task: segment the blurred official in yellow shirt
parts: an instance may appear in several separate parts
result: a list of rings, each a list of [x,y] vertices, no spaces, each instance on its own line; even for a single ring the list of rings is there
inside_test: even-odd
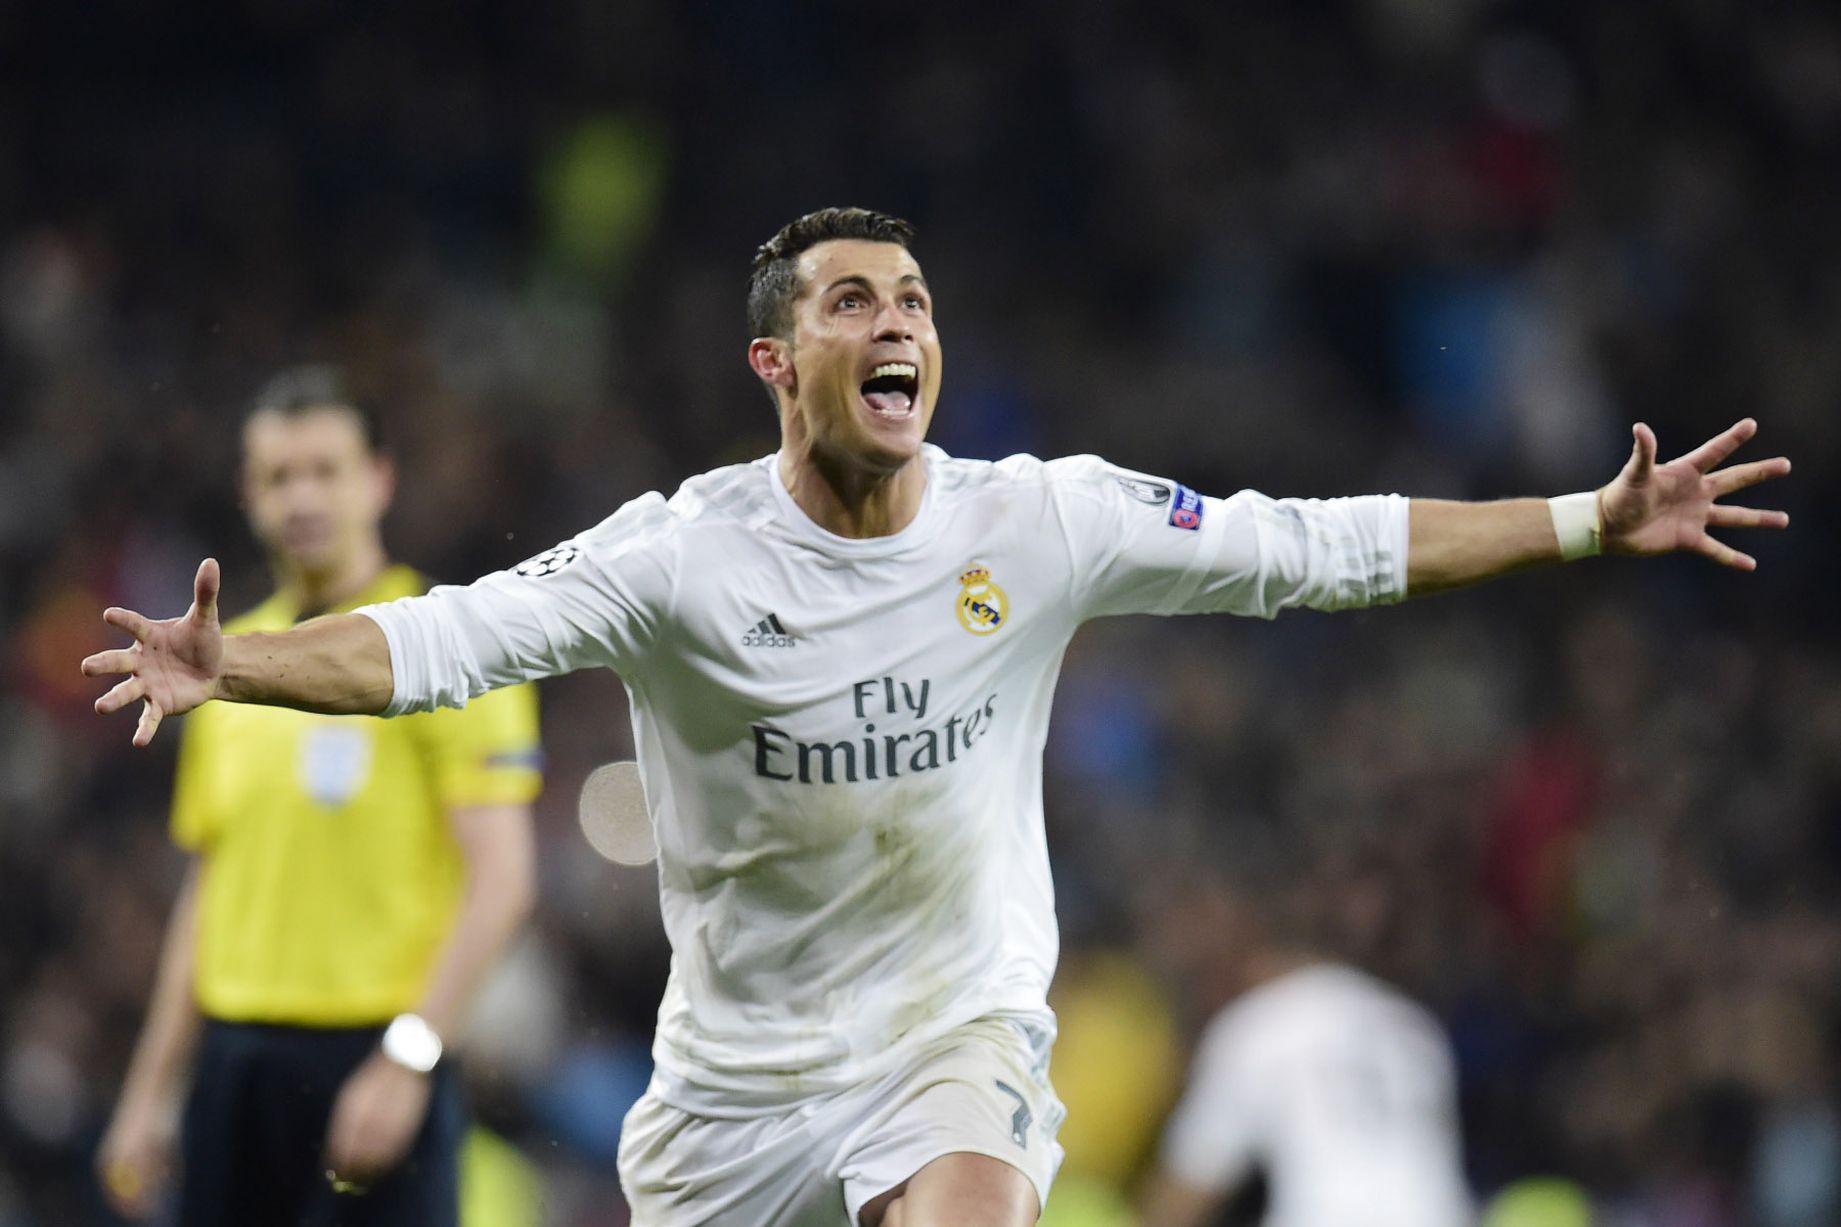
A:
[[[483,696],[465,708],[394,719],[319,716],[274,708],[209,704],[187,719],[171,818],[174,840],[195,855],[170,922],[155,996],[97,1165],[110,1202],[127,1217],[146,1217],[162,1204],[178,1156],[178,1221],[186,1227],[305,1223],[454,1225],[458,1217],[458,1153],[467,1118],[450,1051],[474,992],[530,909],[534,888],[530,805],[541,785],[534,692],[525,686]],[[281,630],[307,618],[415,593],[427,587],[422,575],[387,560],[379,528],[395,482],[368,415],[328,367],[283,373],[263,391],[244,426],[243,498],[253,529],[268,551],[279,587],[265,603],[225,627],[232,632]]]

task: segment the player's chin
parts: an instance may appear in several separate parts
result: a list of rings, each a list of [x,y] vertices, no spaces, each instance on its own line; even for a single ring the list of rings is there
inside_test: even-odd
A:
[[[306,570],[323,570],[335,565],[340,561],[342,552],[337,541],[329,537],[313,537],[315,538],[284,541],[281,553],[292,566]]]

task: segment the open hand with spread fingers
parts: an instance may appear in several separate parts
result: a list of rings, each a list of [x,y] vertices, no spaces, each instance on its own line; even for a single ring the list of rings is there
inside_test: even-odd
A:
[[[1747,571],[1755,569],[1756,560],[1712,537],[1709,528],[1785,528],[1790,520],[1785,512],[1727,505],[1718,500],[1752,485],[1789,474],[1791,462],[1783,456],[1720,468],[1720,464],[1758,431],[1755,419],[1745,418],[1680,458],[1657,465],[1657,440],[1647,424],[1635,424],[1633,454],[1617,477],[1598,491],[1598,508],[1604,553],[1650,555],[1684,550],[1700,553],[1724,565]]]
[[[111,608],[103,612],[105,622],[135,637],[130,647],[96,653],[82,661],[82,672],[89,676],[128,675],[94,704],[100,714],[114,713],[139,700],[143,706],[132,744],[149,745],[164,716],[184,713],[215,697],[221,676],[224,640],[217,614],[220,573],[216,560],[206,559],[195,576],[194,601],[183,617],[155,621],[127,609]]]

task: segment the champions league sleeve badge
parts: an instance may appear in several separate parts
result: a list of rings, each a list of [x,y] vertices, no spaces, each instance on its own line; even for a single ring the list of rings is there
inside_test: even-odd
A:
[[[1167,525],[1189,531],[1199,530],[1204,510],[1203,498],[1194,490],[1180,483],[1172,483],[1124,470],[1111,469],[1111,478],[1128,497],[1149,507],[1168,509]]]
[[[513,568],[513,573],[523,577],[537,578],[553,574],[575,561],[580,556],[581,550],[573,544],[562,544],[536,555]]]
[[[1154,507],[1165,506],[1171,495],[1170,484],[1115,469],[1112,473],[1113,479],[1128,496],[1141,503]]]

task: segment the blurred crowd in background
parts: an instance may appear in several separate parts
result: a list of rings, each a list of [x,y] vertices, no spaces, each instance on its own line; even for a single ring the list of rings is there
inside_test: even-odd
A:
[[[1817,0],[1514,4],[1467,0],[883,6],[733,0],[355,5],[257,0],[219,10],[103,0],[86,5],[0,5],[0,1060],[0,1226],[103,1222],[87,1168],[142,1013],[181,860],[164,833],[174,737],[133,752],[128,718],[98,719],[76,661],[105,643],[104,605],[178,613],[200,556],[224,560],[228,609],[254,605],[269,581],[236,503],[237,421],[265,375],[301,360],[341,361],[378,408],[403,480],[386,534],[397,556],[453,581],[520,561],[647,490],[774,449],[775,420],[744,364],[743,285],[753,246],[808,208],[858,202],[914,219],[948,358],[934,439],[958,455],[1094,453],[1213,492],[1491,497],[1588,489],[1613,475],[1640,418],[1673,456],[1746,413],[1764,425],[1747,458],[1791,453],[1798,473],[1756,499],[1792,512],[1790,533],[1741,543],[1762,565],[1747,577],[1692,559],[1586,562],[1387,612],[1095,624],[1070,653],[1049,750],[1048,817],[1065,941],[1055,1079],[1072,1111],[1055,1222],[1117,1224],[1212,1000],[1199,967],[1234,935],[1182,922],[1184,866],[1246,850],[1308,862],[1340,946],[1433,1008],[1458,1045],[1469,1168],[1481,1200],[1532,1176],[1556,1178],[1526,1222],[1655,1227],[1814,1227],[1841,1222],[1841,643],[1820,576],[1841,545],[1828,483],[1841,447],[1841,15]],[[603,674],[545,684],[542,903],[532,931],[482,1005],[467,1059],[480,1116],[519,1146],[561,1227],[624,1224],[613,1160],[620,1116],[645,1083],[652,1018],[667,964],[651,873],[597,860],[576,828],[575,794],[590,768],[632,754],[621,685]]]

